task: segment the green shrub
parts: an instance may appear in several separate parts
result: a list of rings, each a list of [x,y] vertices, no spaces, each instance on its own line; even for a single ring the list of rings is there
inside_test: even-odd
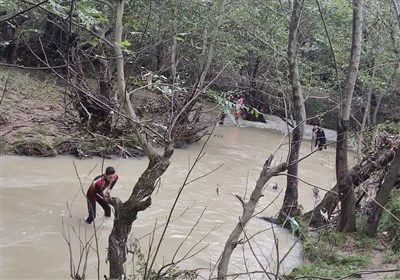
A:
[[[33,139],[35,140],[26,140],[18,141],[12,144],[12,149],[15,153],[23,155],[31,156],[52,157],[57,155],[56,151],[47,142],[43,140]]]
[[[326,229],[328,230],[323,230],[319,232],[317,237],[310,237],[304,236],[303,241],[303,248],[305,256],[309,261],[319,261],[324,259],[330,254],[334,251],[335,247],[339,246],[343,241],[344,235],[341,233],[334,231],[336,230],[332,230]]]
[[[384,211],[381,218],[379,227],[382,231],[386,231],[391,239],[391,249],[397,252],[400,251],[400,221],[399,223],[400,217],[400,196],[399,191],[394,190],[392,193],[392,197],[388,204],[387,204],[386,208],[390,213]],[[397,219],[393,217],[394,215]]]
[[[139,147],[141,146],[139,141],[135,135],[130,135],[126,138],[128,139],[124,143],[127,148],[132,148]]]
[[[293,279],[299,276],[310,275],[318,277],[337,278],[356,272],[367,265],[369,261],[369,257],[361,255],[341,255],[337,252],[339,247],[341,247],[346,237],[344,233],[337,232],[333,229],[320,230],[316,236],[305,235],[303,238],[303,251],[307,262],[300,267],[293,270],[292,273],[285,277],[288,279]]]
[[[34,128],[33,128],[31,132],[35,134],[38,134],[44,136],[50,136],[55,134],[51,132],[47,127],[43,126],[38,126]]]
[[[126,276],[128,280],[135,280],[144,279],[145,272],[146,270],[146,279],[153,280],[190,280],[198,278],[198,274],[197,270],[181,270],[177,267],[170,269],[167,273],[163,273],[158,276],[158,271],[154,270],[153,268],[151,272],[148,271],[148,266],[147,259],[141,249],[137,240],[133,240],[130,245],[131,249],[130,252],[133,253],[132,264],[133,264],[131,268],[129,268],[130,273]]]
[[[384,256],[383,259],[383,263],[386,264],[392,264],[396,263],[399,259],[400,258],[399,254],[391,250],[388,250]]]
[[[293,270],[285,279],[294,279],[295,277],[307,275],[319,277],[335,278],[339,278],[352,273],[359,271],[363,267],[367,265],[369,261],[366,256],[341,256],[334,252],[331,254],[322,261],[316,261],[302,265],[302,266]]]

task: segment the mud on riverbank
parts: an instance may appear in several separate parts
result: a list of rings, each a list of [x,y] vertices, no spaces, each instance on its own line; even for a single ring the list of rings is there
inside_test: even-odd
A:
[[[0,87],[1,91],[0,114],[0,152],[5,153],[13,153],[32,156],[74,155],[80,157],[100,156],[139,157],[143,155],[135,136],[126,128],[123,136],[116,137],[98,134],[90,131],[80,121],[79,117],[68,98],[63,84],[58,82],[50,75],[40,72],[25,71],[5,68],[0,68]],[[166,109],[161,95],[147,90],[141,90],[132,95],[138,113],[148,113],[147,117],[156,122],[155,126],[162,126],[162,116]],[[286,132],[288,128],[285,122],[276,116],[265,115],[266,123],[248,121],[240,119],[239,125],[245,127],[249,126]],[[202,115],[200,126],[212,125],[221,111],[208,104],[207,113]],[[336,131],[325,129],[328,143],[336,141]],[[307,125],[304,138],[311,139],[312,135],[312,126]],[[230,118],[226,118],[225,125],[235,125]],[[149,104],[156,108],[149,111]],[[178,143],[179,148],[186,143]]]
[[[130,128],[122,126],[115,130],[117,135],[105,135],[94,132],[81,123],[78,115],[68,97],[63,82],[58,82],[50,75],[44,73],[11,69],[0,67],[0,152],[8,154],[14,153],[31,156],[39,156],[74,155],[81,158],[95,156],[108,157],[113,156],[126,157],[139,157],[143,155],[140,145]],[[145,114],[146,120],[150,119],[155,129],[162,129],[163,121],[168,109],[165,105],[162,94],[158,94],[147,90],[143,90],[131,95],[138,113]],[[199,127],[205,127],[213,123],[218,113],[214,111],[206,114],[200,118],[198,123]],[[185,143],[177,141],[178,147],[184,147]],[[150,103],[153,111],[149,110]]]

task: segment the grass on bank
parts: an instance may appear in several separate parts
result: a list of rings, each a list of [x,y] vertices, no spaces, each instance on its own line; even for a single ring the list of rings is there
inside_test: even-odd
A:
[[[382,252],[381,259],[381,264],[390,264],[399,265],[400,255],[400,221],[400,190],[392,190],[391,198],[380,220],[378,238],[372,238],[365,235],[362,230],[365,224],[365,219],[357,218],[357,226],[359,232],[352,234],[338,233],[335,228],[329,229],[324,229],[317,232],[309,232],[306,228],[303,232],[302,241],[303,246],[305,263],[301,266],[293,270],[285,279],[316,279],[312,277],[322,277],[330,279],[336,279],[347,276],[365,269],[373,258],[379,257],[374,254],[374,250]],[[392,277],[387,277],[383,279],[400,279],[400,272],[398,272]],[[394,214],[398,219],[394,218]]]
[[[303,246],[305,262],[302,266],[294,269],[285,279],[294,279],[297,277],[313,276],[317,277],[338,278],[351,274],[358,271],[369,264],[370,259],[367,255],[347,254],[345,255],[339,252],[346,239],[346,235],[342,233],[337,232],[333,229],[320,230],[317,234],[306,234],[303,238]]]
[[[49,98],[55,98],[60,94],[56,79],[50,75],[43,73],[39,72],[32,74],[28,71],[12,69],[13,70],[8,69],[4,67],[0,67],[0,83],[2,90],[7,82],[7,92],[17,91],[22,93],[26,96],[33,96]]]

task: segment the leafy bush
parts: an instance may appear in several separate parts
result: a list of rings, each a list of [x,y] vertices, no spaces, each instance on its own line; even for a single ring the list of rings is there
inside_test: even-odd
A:
[[[320,261],[324,259],[333,252],[335,247],[339,246],[343,241],[343,234],[332,230],[322,230],[317,237],[311,237],[303,236],[303,247],[305,256],[310,262],[316,261]]]
[[[288,279],[294,279],[299,276],[310,275],[317,277],[338,278],[348,275],[357,271],[368,264],[369,258],[363,255],[342,255],[337,252],[338,248],[343,245],[345,235],[332,229],[327,229],[319,231],[318,235],[314,236],[305,235],[303,238],[303,246],[305,257],[308,261],[300,267],[293,270],[289,275],[285,276]]]
[[[375,136],[384,133],[386,134],[395,136],[400,134],[400,125],[398,122],[390,121],[389,120],[384,123],[375,126],[373,130],[369,130],[364,133],[364,142],[367,143],[373,143],[373,139],[376,139]],[[366,148],[370,147],[366,144]]]
[[[318,277],[339,278],[348,275],[357,271],[361,268],[366,266],[369,261],[366,256],[341,256],[333,251],[329,256],[322,261],[317,261],[305,264],[298,268],[294,269],[290,275],[285,277],[288,279],[294,279],[298,276],[310,275]]]
[[[393,191],[391,199],[386,208],[389,211],[384,211],[379,226],[381,230],[386,231],[391,239],[391,249],[397,252],[400,252],[400,221],[399,223],[400,217],[400,195],[399,191]],[[397,219],[393,217],[394,215]]]
[[[151,272],[147,271],[148,269],[148,261],[145,255],[142,251],[137,240],[131,240],[129,253],[133,253],[132,264],[131,272],[126,279],[131,280],[144,279],[146,274],[146,279],[153,280],[157,279],[162,280],[190,280],[197,279],[198,275],[197,270],[181,270],[177,267],[172,268],[168,272],[158,275],[158,271],[152,270]]]
[[[384,256],[383,259],[383,263],[386,264],[392,264],[397,262],[399,258],[399,255],[395,252],[391,250],[388,250]]]

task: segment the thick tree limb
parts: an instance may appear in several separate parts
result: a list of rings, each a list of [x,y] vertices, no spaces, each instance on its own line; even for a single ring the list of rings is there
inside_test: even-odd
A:
[[[297,60],[298,48],[298,35],[303,6],[303,1],[295,0],[293,4],[288,42],[288,56],[289,76],[292,89],[291,100],[293,108],[292,110],[296,124],[293,130],[290,145],[288,165],[288,174],[286,188],[283,204],[277,220],[284,221],[288,216],[292,216],[297,211],[298,203],[298,182],[297,178],[298,172],[298,162],[300,150],[305,128],[306,112],[304,102],[304,98],[301,85],[299,68]]]
[[[376,195],[376,199],[372,203],[372,208],[369,215],[364,231],[367,235],[376,236],[379,223],[384,207],[388,201],[391,192],[396,183],[397,177],[400,171],[400,145],[399,143],[394,152],[395,154],[393,161],[391,162],[389,170],[386,176],[382,185],[378,191]]]
[[[381,155],[377,155],[369,158],[365,160],[359,164],[353,167],[348,174],[345,179],[353,188],[355,188],[365,181],[370,178],[371,174],[376,171],[385,167],[393,160],[394,154],[392,151],[384,151]],[[338,183],[330,191],[326,193],[323,199],[313,210],[306,213],[302,216],[307,220],[310,219],[310,226],[317,227],[323,225],[324,223],[323,219],[319,211],[324,208],[328,211],[329,217],[337,206],[338,192]]]
[[[286,162],[280,164],[271,168],[270,167],[273,158],[272,154],[265,163],[258,179],[255,187],[248,201],[244,203],[243,212],[238,222],[225,244],[224,250],[221,257],[220,261],[218,265],[218,279],[221,280],[226,279],[227,275],[230,258],[232,254],[238,243],[239,238],[246,226],[248,222],[252,217],[259,200],[262,195],[262,191],[266,183],[273,177],[286,170],[288,166]]]

